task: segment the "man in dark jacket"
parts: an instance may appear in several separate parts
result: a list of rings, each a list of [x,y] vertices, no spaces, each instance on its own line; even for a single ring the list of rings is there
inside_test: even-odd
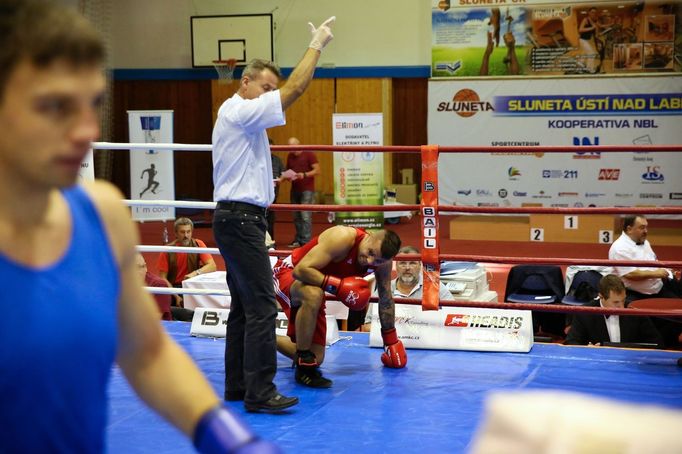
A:
[[[619,343],[640,343],[653,344],[659,348],[664,344],[661,336],[654,326],[649,317],[637,316],[628,316],[589,314],[574,314],[573,321],[566,340],[566,344],[579,345],[601,345],[606,342]],[[606,275],[599,281],[599,306],[606,308],[623,308],[625,303],[625,287],[621,279],[615,275]],[[590,306],[598,306],[596,299]]]

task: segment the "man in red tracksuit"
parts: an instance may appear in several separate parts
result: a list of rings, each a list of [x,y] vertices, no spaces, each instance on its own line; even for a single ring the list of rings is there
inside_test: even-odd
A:
[[[288,334],[290,340],[280,335],[277,340],[278,351],[294,360],[296,381],[304,385],[316,388],[330,388],[333,382],[323,377],[318,368],[324,359],[326,335],[325,302],[324,297],[325,292],[332,294],[352,310],[362,310],[367,306],[372,290],[369,282],[361,277],[374,272],[379,292],[379,311],[385,351],[381,359],[386,367],[403,368],[407,360],[403,344],[398,339],[394,325],[394,303],[390,287],[392,260],[400,249],[400,239],[394,232],[387,230],[368,232],[357,228],[345,226],[336,226],[328,229],[305,245],[292,251],[292,255],[278,261],[274,268],[274,279],[276,296],[289,321]]]

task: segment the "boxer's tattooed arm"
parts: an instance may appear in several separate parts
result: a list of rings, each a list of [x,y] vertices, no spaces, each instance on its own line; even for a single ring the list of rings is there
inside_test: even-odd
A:
[[[388,330],[394,328],[395,311],[394,308],[394,301],[392,297],[391,286],[391,279],[392,261],[388,261],[376,269],[375,273],[377,284],[377,288],[379,296],[378,311],[382,330]]]

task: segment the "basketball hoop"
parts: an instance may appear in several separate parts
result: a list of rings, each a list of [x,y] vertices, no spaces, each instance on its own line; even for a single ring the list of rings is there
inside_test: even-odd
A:
[[[219,83],[224,84],[232,83],[234,71],[236,67],[237,60],[232,58],[225,60],[213,60],[213,64],[218,74],[219,78]]]

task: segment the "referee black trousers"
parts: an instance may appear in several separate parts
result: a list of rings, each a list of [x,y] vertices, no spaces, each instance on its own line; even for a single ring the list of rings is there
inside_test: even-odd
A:
[[[225,357],[225,393],[245,393],[244,403],[261,403],[271,398],[278,392],[273,382],[276,371],[276,348],[275,325],[277,311],[269,256],[265,245],[266,215],[265,209],[249,204],[220,201],[214,214],[213,227],[215,239],[227,266],[227,282],[231,297],[230,311],[227,323]]]

